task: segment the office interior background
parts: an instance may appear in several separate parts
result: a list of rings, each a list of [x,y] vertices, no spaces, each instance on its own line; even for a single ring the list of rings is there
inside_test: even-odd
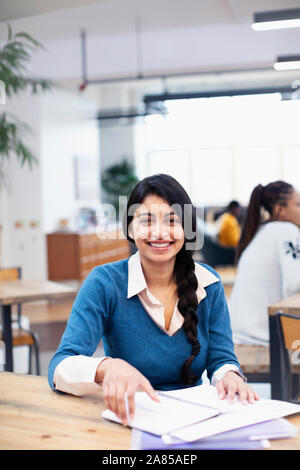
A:
[[[155,173],[169,173],[181,182],[197,207],[223,209],[233,198],[246,207],[253,186],[281,179],[299,187],[300,163],[299,113],[300,109],[300,70],[279,70],[273,67],[279,57],[300,56],[300,28],[257,31],[252,28],[254,13],[259,12],[300,8],[299,0],[212,0],[208,2],[192,0],[110,0],[88,1],[66,0],[42,2],[12,0],[0,3],[0,46],[5,43],[10,25],[14,33],[27,32],[45,47],[32,53],[28,71],[29,76],[51,80],[54,84],[49,91],[33,94],[27,89],[17,96],[7,97],[0,105],[0,112],[11,113],[31,127],[31,133],[24,135],[24,141],[39,161],[31,168],[13,156],[1,162],[1,171],[5,177],[0,194],[1,266],[21,266],[23,279],[48,279],[47,235],[63,228],[71,230],[85,229],[84,210],[98,212],[107,198],[101,179],[105,171],[126,161],[138,180]]]

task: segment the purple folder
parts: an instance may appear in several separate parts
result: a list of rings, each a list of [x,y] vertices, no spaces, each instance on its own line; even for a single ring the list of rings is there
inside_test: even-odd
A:
[[[207,438],[192,442],[185,442],[174,438],[172,444],[166,444],[161,437],[141,431],[136,431],[135,442],[135,446],[141,449],[148,450],[171,449],[180,449],[233,450],[262,449],[266,447],[266,440],[273,439],[279,439],[292,437],[297,434],[297,428],[293,425],[283,418],[279,418],[233,430],[218,434]]]

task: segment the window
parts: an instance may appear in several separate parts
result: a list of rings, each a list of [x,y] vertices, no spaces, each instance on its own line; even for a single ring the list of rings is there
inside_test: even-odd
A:
[[[251,192],[258,183],[265,185],[281,178],[297,187],[300,186],[298,176],[300,172],[300,135],[297,129],[298,117],[300,109],[300,100],[282,101],[279,93],[272,94],[183,100],[166,102],[169,113],[166,117],[158,116],[149,116],[145,119],[144,146],[144,157],[145,165],[139,165],[143,170],[140,178],[159,172],[171,174],[183,185],[196,205],[227,205],[230,200],[236,199],[245,206],[249,201]],[[137,158],[142,158],[141,151]]]

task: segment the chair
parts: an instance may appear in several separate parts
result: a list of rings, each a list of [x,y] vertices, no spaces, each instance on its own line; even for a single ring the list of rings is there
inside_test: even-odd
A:
[[[203,258],[203,262],[213,267],[220,266],[233,266],[235,263],[235,248],[227,247],[223,246],[213,239],[210,235],[204,234],[204,241],[203,246],[201,252]]]
[[[269,316],[270,338],[270,359],[271,389],[272,399],[288,401],[300,403],[300,317],[279,312]]]
[[[24,345],[29,346],[29,374],[33,373],[32,372],[32,350],[33,348],[35,353],[36,373],[38,375],[40,375],[39,343],[39,338],[36,332],[29,330],[25,329],[22,325],[21,305],[19,303],[17,306],[17,328],[12,328],[13,338],[13,347],[24,346]],[[21,279],[22,273],[21,268],[0,268],[0,281],[12,281],[16,280]],[[0,339],[2,339],[2,334],[0,331]]]

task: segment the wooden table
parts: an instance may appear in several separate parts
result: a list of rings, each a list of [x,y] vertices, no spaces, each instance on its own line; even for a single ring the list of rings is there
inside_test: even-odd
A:
[[[300,316],[300,292],[292,296],[288,297],[273,304],[268,308],[268,311],[269,315],[274,315],[274,313],[280,311],[287,314],[291,314],[293,315]]]
[[[49,281],[35,280],[18,280],[14,281],[1,281],[0,286],[0,307],[2,304],[2,335],[5,346],[5,352],[6,356],[5,361],[5,371],[13,371],[12,337],[12,330],[11,313],[13,304],[21,304],[25,302],[30,302],[45,299],[60,299],[76,295],[77,290],[73,288]]]
[[[101,412],[105,408],[100,389],[98,394],[82,397],[75,397],[70,395],[58,393],[51,390],[45,377],[18,374],[5,372],[0,372],[0,449],[15,450],[27,450],[31,449],[44,450],[56,449],[61,450],[128,450],[131,446],[131,430],[115,423],[108,422],[101,418]],[[287,419],[299,429],[299,435],[295,438],[271,441],[271,448],[276,450],[289,449],[293,450],[300,449],[300,413]]]
[[[0,449],[64,449],[69,450],[78,449],[130,449],[131,441],[131,429],[101,419],[101,412],[105,409],[100,390],[98,395],[92,395],[84,397],[76,397],[51,390],[45,377],[29,375],[24,375],[6,372],[0,372]]]
[[[226,267],[219,266],[221,267],[216,267],[215,269],[220,276],[221,277],[221,281],[223,285],[225,293],[226,298],[228,299],[231,293],[236,277],[237,270],[236,267],[230,266],[224,266]]]

